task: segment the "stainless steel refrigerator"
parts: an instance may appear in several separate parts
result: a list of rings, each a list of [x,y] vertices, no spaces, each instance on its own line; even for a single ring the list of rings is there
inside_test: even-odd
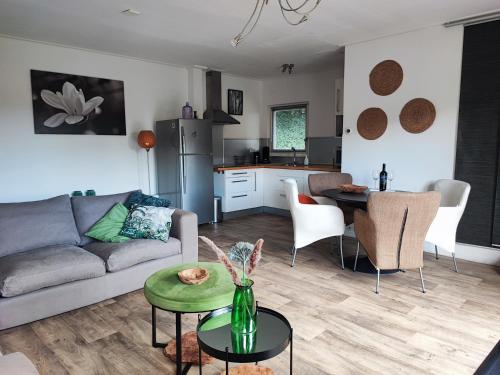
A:
[[[158,193],[160,197],[172,200],[172,206],[197,213],[199,224],[212,222],[213,210],[213,176],[212,143],[212,122],[207,120],[171,119],[173,120],[157,121],[156,126],[157,145],[155,149],[157,172]]]

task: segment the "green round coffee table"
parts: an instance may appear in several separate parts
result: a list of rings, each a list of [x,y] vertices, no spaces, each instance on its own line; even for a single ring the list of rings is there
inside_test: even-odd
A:
[[[229,273],[222,264],[206,262],[184,264],[160,270],[149,277],[145,282],[144,291],[145,296],[152,307],[152,347],[165,347],[167,343],[157,343],[156,338],[156,308],[176,314],[176,353],[177,375],[186,374],[192,364],[187,364],[186,368],[182,369],[182,343],[181,314],[186,313],[200,313],[213,311],[231,305],[235,288]],[[209,273],[209,279],[200,285],[188,285],[181,282],[178,277],[177,272],[194,267],[202,267],[207,269]]]

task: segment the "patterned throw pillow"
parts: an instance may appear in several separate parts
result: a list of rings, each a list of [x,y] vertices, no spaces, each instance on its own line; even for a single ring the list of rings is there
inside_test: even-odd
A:
[[[158,198],[150,195],[146,195],[139,191],[133,191],[130,195],[125,203],[125,205],[129,210],[135,205],[151,206],[160,207],[169,207],[171,203],[168,199]]]
[[[176,209],[170,208],[149,206],[135,205],[130,211],[120,233],[121,235],[136,239],[142,238],[153,239],[157,239],[166,242],[168,241],[172,222],[171,216]]]

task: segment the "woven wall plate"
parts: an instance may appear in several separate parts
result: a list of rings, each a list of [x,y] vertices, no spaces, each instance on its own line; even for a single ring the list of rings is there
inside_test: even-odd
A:
[[[414,134],[422,133],[428,129],[434,122],[436,115],[435,106],[429,100],[422,98],[416,98],[405,104],[399,116],[402,127],[407,131]]]
[[[386,113],[382,109],[378,108],[368,108],[361,113],[358,118],[357,123],[357,129],[359,134],[364,138],[368,140],[374,140],[378,138],[383,135],[387,127],[388,119]]]
[[[383,96],[389,95],[396,91],[400,86],[403,80],[403,69],[395,60],[385,60],[375,66],[370,73],[369,78],[369,84],[374,93]]]

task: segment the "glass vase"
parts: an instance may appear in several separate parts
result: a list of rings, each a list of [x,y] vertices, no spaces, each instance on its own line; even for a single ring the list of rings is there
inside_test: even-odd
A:
[[[239,334],[250,334],[256,331],[256,327],[257,309],[252,287],[253,285],[253,281],[249,279],[243,280],[243,285],[236,285],[235,294],[234,292],[231,320],[231,328],[234,333]]]

